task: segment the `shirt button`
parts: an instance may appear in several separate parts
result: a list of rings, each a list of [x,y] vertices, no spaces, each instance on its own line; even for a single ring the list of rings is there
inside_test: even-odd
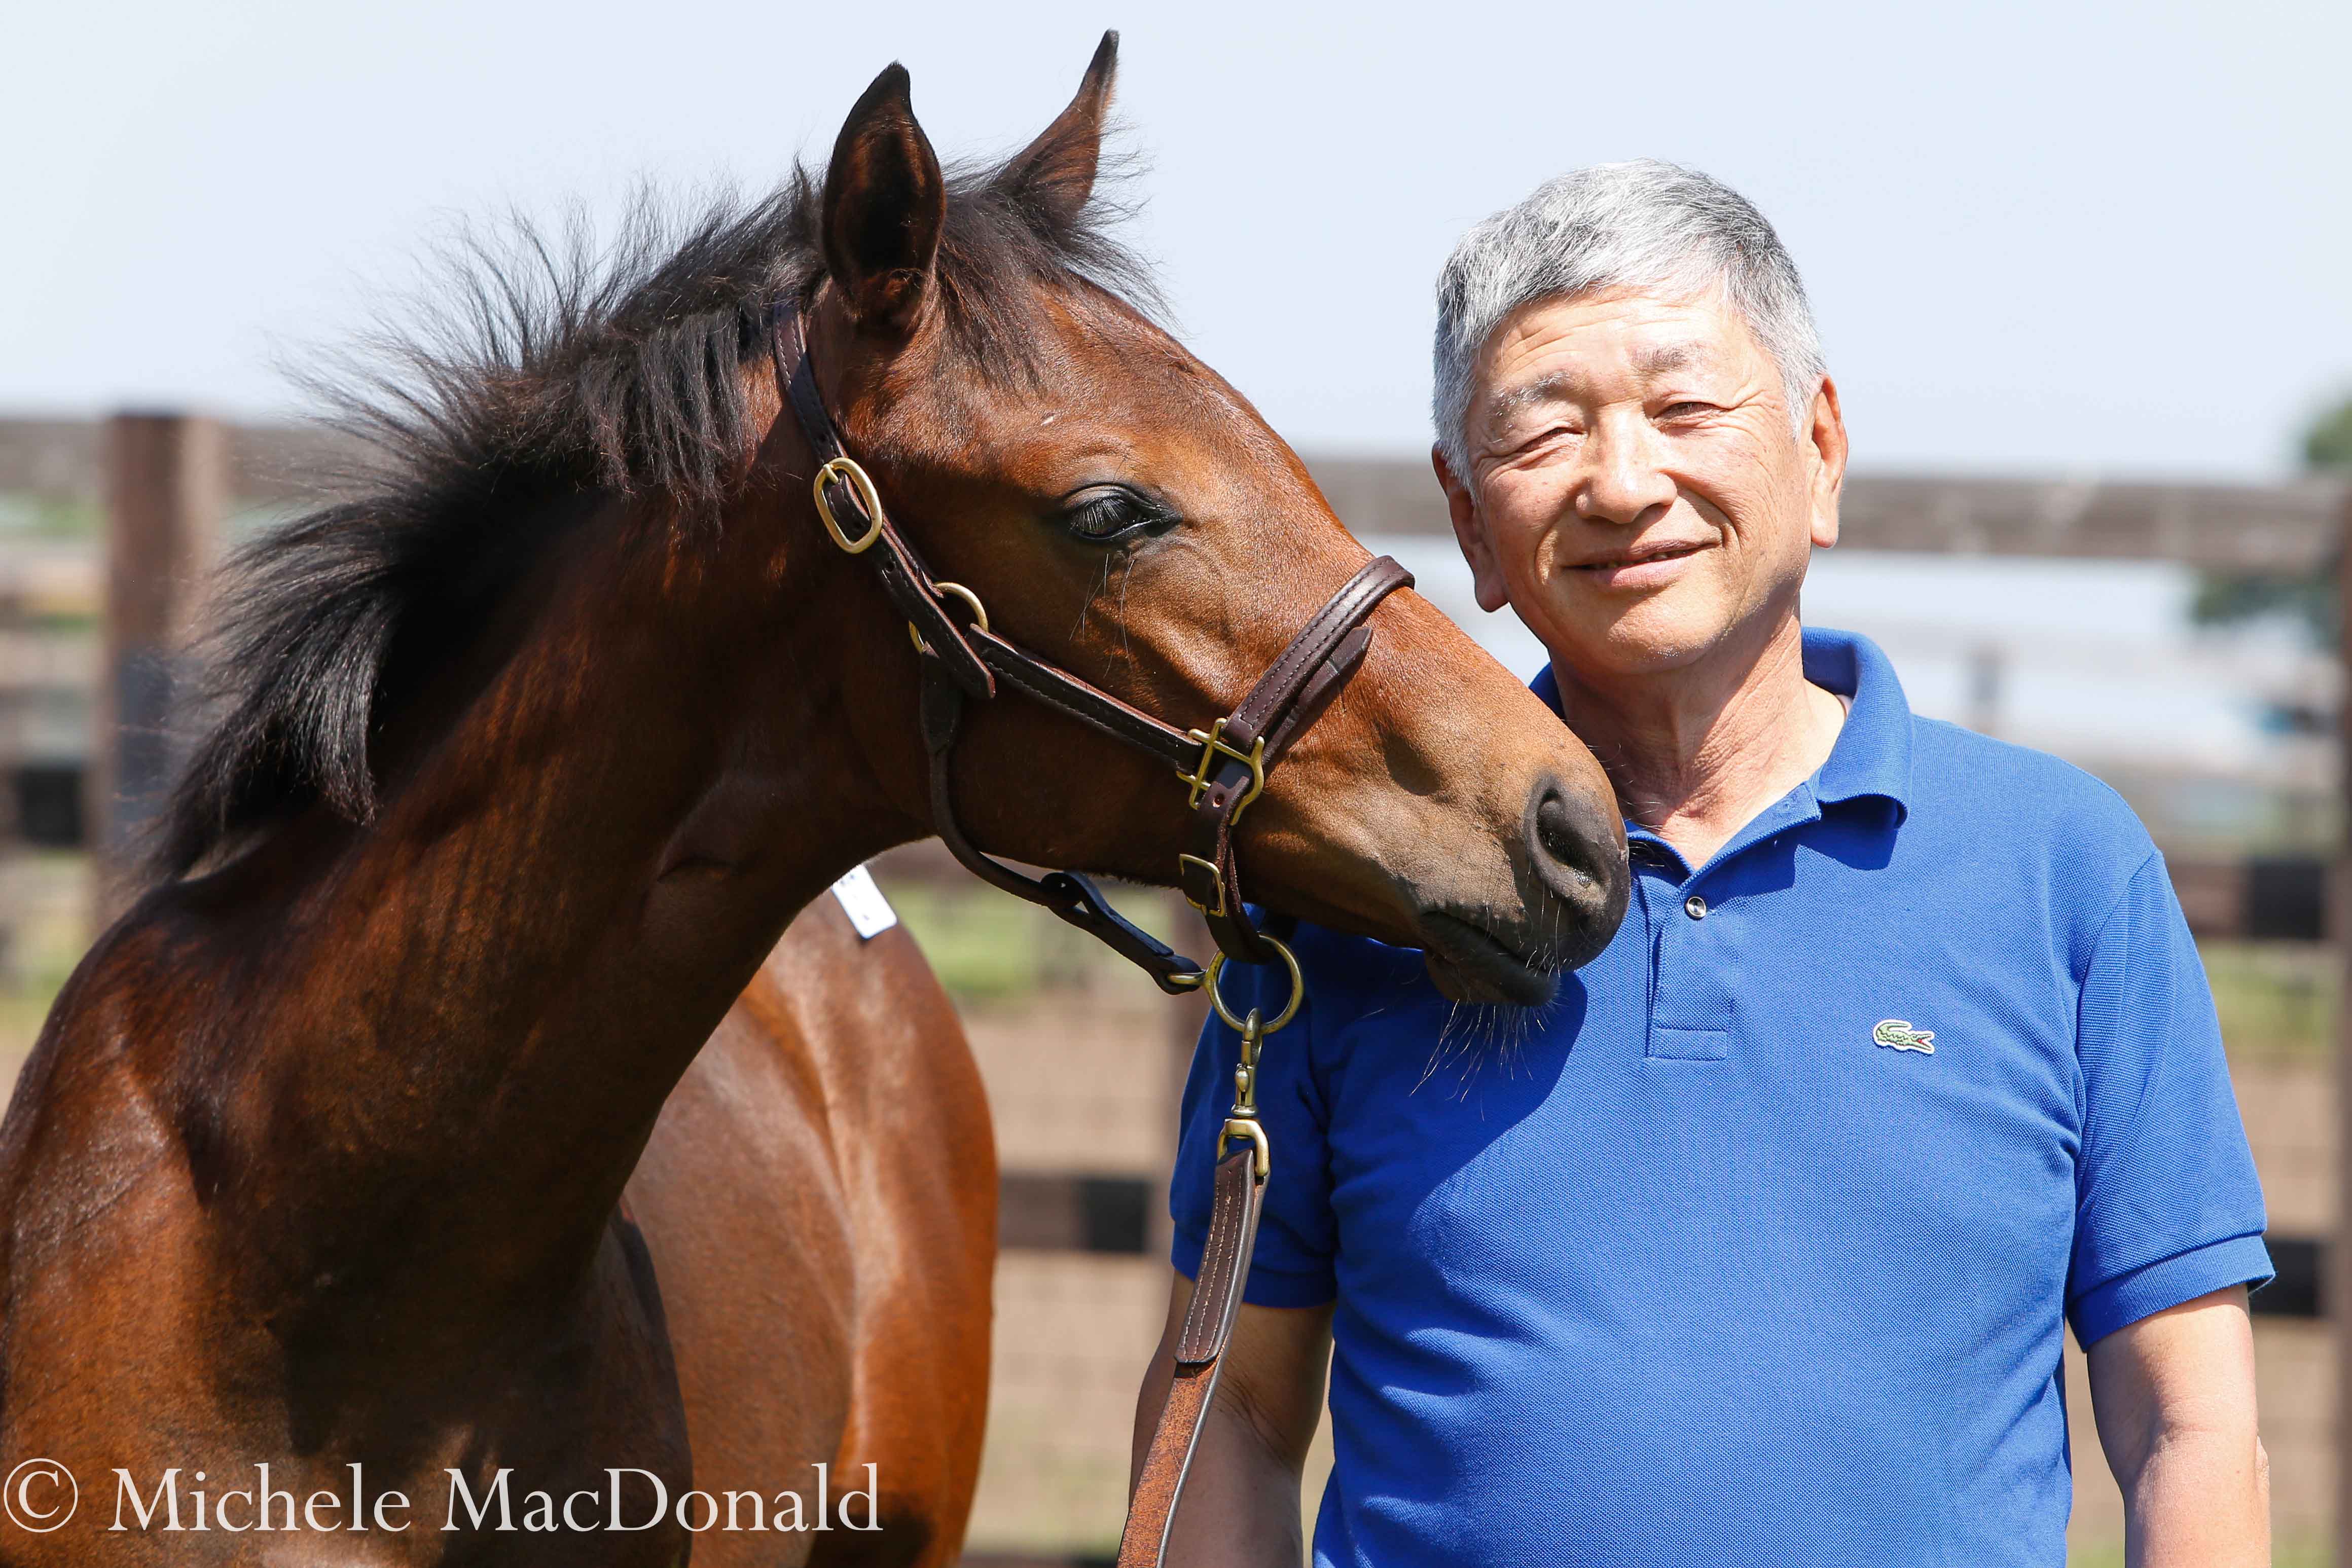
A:
[[[1687,915],[1695,921],[1704,919],[1709,911],[1706,899],[1695,893],[1686,899],[1684,906]]]

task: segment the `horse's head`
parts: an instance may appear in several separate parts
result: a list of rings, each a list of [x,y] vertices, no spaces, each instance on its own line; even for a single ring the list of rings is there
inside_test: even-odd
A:
[[[824,401],[898,526],[937,574],[971,591],[996,632],[1127,702],[1183,728],[1225,714],[1369,554],[1339,524],[1295,455],[1244,398],[1110,288],[1118,255],[1087,226],[1116,43],[1107,37],[1073,104],[1028,148],[984,175],[947,178],[910,109],[905,71],[887,69],[852,110],[834,150],[820,204],[824,269],[804,314]],[[1528,1003],[1549,996],[1553,971],[1592,957],[1622,918],[1627,885],[1620,818],[1602,770],[1554,716],[1427,601],[1399,591],[1371,612],[1369,655],[1328,712],[1303,735],[1236,831],[1247,894],[1275,908],[1426,950],[1439,983],[1459,998]],[[1165,766],[1011,694],[972,709],[954,758],[955,814],[972,840],[997,854],[1168,883],[1181,850],[1187,794]],[[914,817],[929,817],[914,715],[917,659],[899,618],[881,612],[853,617],[851,724],[887,791]],[[799,447],[778,461],[806,476]]]

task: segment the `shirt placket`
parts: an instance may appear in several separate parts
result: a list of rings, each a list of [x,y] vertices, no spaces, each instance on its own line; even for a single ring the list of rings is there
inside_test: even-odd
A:
[[[1743,855],[1776,835],[1820,816],[1811,789],[1801,788],[1764,812],[1695,872],[1676,852],[1655,835],[1629,826],[1629,855],[1633,860],[1649,943],[1649,1002],[1643,1058],[1653,1061],[1705,1062],[1727,1061],[1733,1035],[1732,965],[1721,947],[1720,925],[1711,925],[1727,898],[1725,872]]]

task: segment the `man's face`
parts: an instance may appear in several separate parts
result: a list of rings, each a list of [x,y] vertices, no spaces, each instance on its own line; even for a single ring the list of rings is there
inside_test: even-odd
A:
[[[1510,605],[1570,671],[1587,682],[1684,669],[1718,651],[1750,657],[1793,612],[1811,547],[1834,544],[1845,442],[1834,389],[1825,379],[1796,435],[1779,369],[1729,304],[1711,294],[1689,300],[1617,291],[1537,302],[1517,311],[1492,335],[1476,365],[1465,431],[1471,473],[1457,476],[1441,455],[1436,463],[1483,609]]]

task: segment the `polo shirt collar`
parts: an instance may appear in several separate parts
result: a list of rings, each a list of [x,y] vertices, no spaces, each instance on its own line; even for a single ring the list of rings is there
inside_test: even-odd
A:
[[[1854,632],[1807,626],[1802,632],[1802,671],[1809,681],[1852,701],[1850,708],[1831,755],[1811,782],[1815,801],[1823,805],[1872,798],[1883,799],[1892,804],[1897,824],[1907,815],[1912,768],[1912,715],[1893,666],[1874,643]],[[1561,713],[1560,693],[1549,663],[1531,684],[1531,690],[1557,714]]]
[[[1802,665],[1807,680],[1852,701],[1849,712],[1831,754],[1814,778],[1815,797],[1824,804],[1876,796],[1892,803],[1898,822],[1907,815],[1912,770],[1912,715],[1893,666],[1874,643],[1856,633],[1811,626],[1802,632]]]

